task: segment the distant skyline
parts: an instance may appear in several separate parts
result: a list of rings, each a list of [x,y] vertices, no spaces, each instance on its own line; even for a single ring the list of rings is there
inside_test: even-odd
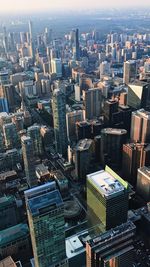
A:
[[[77,0],[73,1],[69,0],[4,0],[1,4],[0,8],[0,12],[3,13],[9,12],[10,13],[15,13],[20,12],[22,13],[27,12],[42,11],[46,10],[48,11],[57,10],[61,10],[63,13],[63,9],[67,10],[70,9],[74,9],[78,10],[87,8],[93,8],[91,9],[98,8],[104,8],[115,7],[113,8],[120,7],[131,7],[129,6],[135,7],[135,8],[139,6],[143,7],[150,6],[150,0],[142,0],[144,1],[138,0],[127,0],[123,2],[120,0],[111,0],[103,1],[105,2],[98,0],[86,1]]]

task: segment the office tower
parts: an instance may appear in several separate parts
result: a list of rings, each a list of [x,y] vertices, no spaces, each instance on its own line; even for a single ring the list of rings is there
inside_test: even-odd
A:
[[[0,86],[0,97],[4,98],[7,102],[8,108],[10,112],[13,111],[14,111],[15,105],[15,89],[13,85],[11,84],[4,84]]]
[[[35,157],[39,157],[42,156],[43,152],[43,146],[41,133],[40,131],[41,127],[37,125],[32,125],[34,126],[29,127],[27,131],[28,136],[31,138],[33,145],[33,154]]]
[[[122,163],[122,151],[123,145],[126,141],[127,133],[127,131],[123,129],[107,128],[101,130],[101,157],[103,166],[108,165],[115,169],[121,169]]]
[[[5,145],[7,149],[16,148],[18,148],[20,146],[19,139],[17,131],[15,124],[11,123],[7,123],[9,124],[4,124],[3,129],[4,139]]]
[[[30,235],[28,226],[29,225],[21,223],[23,224],[18,224],[14,226],[8,228],[1,231],[0,232],[0,258],[2,259],[11,255],[13,258],[18,259],[25,260],[29,257],[31,257],[31,256]]]
[[[64,226],[65,228],[64,215],[64,206],[63,201],[59,192],[56,188],[55,182],[51,182],[46,184],[27,191],[25,191],[25,195],[27,211],[29,225],[33,251],[35,267],[53,267],[58,266],[66,267],[68,266],[66,258],[65,241],[65,231]]]
[[[32,21],[29,21],[29,29],[30,39],[30,43],[33,39],[33,26]]]
[[[136,61],[132,60],[127,60],[129,61],[124,62],[124,75],[123,79],[125,84],[129,84],[131,81],[136,79],[137,74],[137,70]]]
[[[57,75],[57,78],[61,78],[62,76],[62,64],[61,59],[55,58],[51,60],[51,69],[52,73]]]
[[[94,87],[93,84],[92,79],[83,75],[82,75],[79,80],[79,84],[81,92],[84,90],[86,90],[90,89]]]
[[[86,91],[83,91],[83,100],[85,111],[85,119],[89,119],[99,118],[101,113],[101,107],[102,101],[101,90],[98,88],[93,88]]]
[[[91,123],[91,129],[92,137],[94,138],[96,136],[100,135],[101,131],[102,130],[104,125],[103,121],[99,120],[93,120],[89,122]]]
[[[141,197],[147,202],[150,202],[150,167],[145,167],[145,166],[143,167],[138,169],[137,179],[137,183],[136,188],[138,194],[142,196]]]
[[[101,135],[98,135],[94,137],[94,141],[95,153],[95,161],[101,163]]]
[[[23,44],[27,42],[27,33],[25,32],[20,32],[20,38],[21,44],[25,45]]]
[[[72,45],[75,51],[75,60],[79,60],[80,58],[80,53],[79,38],[79,29],[74,29],[76,30],[72,30],[71,33],[71,39]]]
[[[103,61],[100,65],[100,79],[104,77],[102,76],[109,76],[111,73],[110,67],[110,63],[106,61]]]
[[[131,118],[132,110],[129,106],[123,105],[119,105],[118,109],[118,113],[119,112],[121,113],[122,127],[123,129],[127,130],[127,134],[130,135],[131,123]]]
[[[130,137],[132,142],[150,143],[150,112],[145,111],[144,109],[142,109],[132,112],[131,129],[131,133]]]
[[[66,118],[66,101],[65,96],[59,89],[55,89],[53,93],[52,102],[53,118],[54,124],[55,142],[56,149],[57,153],[62,154],[63,156],[67,155],[67,137]]]
[[[118,101],[114,100],[110,100],[112,99],[106,101],[105,100],[103,109],[105,122],[109,127],[113,124],[113,113],[116,113],[118,110]]]
[[[0,218],[3,218],[0,221],[0,230],[2,230],[17,224],[18,219],[17,208],[16,201],[14,196],[4,196],[0,198]]]
[[[104,232],[121,224],[127,222],[128,204],[128,184],[124,181],[114,172],[108,167],[103,170],[93,173],[87,175],[87,207],[88,211],[89,223],[93,227],[97,225],[100,231]]]
[[[81,90],[79,85],[77,83],[74,87],[75,93],[75,100],[80,102],[81,100]]]
[[[4,152],[4,142],[1,128],[0,130],[0,153]]]
[[[144,166],[149,166],[150,164],[150,145],[148,144],[149,145],[138,143],[129,143],[123,145],[123,159],[122,163],[124,179],[128,180],[131,184],[135,186],[136,185],[137,177],[137,172],[138,168],[140,168]]]
[[[33,32],[33,24],[30,20],[29,23],[29,40],[30,38],[29,42],[30,40],[29,44],[30,52],[32,58],[34,58],[35,54],[34,56],[34,47]]]
[[[92,239],[88,240],[86,243],[86,267],[100,267],[98,266],[105,267],[109,266],[114,267],[132,267],[135,258],[134,249],[134,240],[136,233],[136,227],[133,223],[129,221],[129,222],[125,223],[110,230],[105,233],[99,234],[101,235],[97,235]]]
[[[73,111],[66,114],[66,118],[67,130],[67,136],[69,141],[77,140],[76,139],[76,122],[84,121],[83,120],[83,111],[81,110],[77,110],[79,111]]]
[[[30,186],[28,187],[33,187],[37,185],[37,180],[35,172],[35,163],[34,158],[33,143],[31,138],[26,136],[22,136],[21,139],[22,146],[22,150],[24,165],[25,173],[28,185]]]
[[[83,121],[79,122],[76,122],[76,136],[77,140],[88,138],[88,139],[92,137],[91,130],[91,123],[87,121]]]
[[[128,105],[133,108],[136,109],[145,108],[143,109],[149,110],[150,108],[150,85],[149,83],[137,80],[130,83],[128,85]]]
[[[84,185],[86,182],[86,175],[90,172],[91,164],[94,154],[94,144],[93,140],[89,139],[83,139],[78,142],[75,149],[75,173],[76,179],[81,181]]]

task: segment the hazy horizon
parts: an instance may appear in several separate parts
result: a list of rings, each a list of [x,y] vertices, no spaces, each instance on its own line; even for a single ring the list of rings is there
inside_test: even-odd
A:
[[[77,12],[81,9],[85,9],[108,8],[115,8],[126,7],[124,8],[133,7],[140,7],[144,8],[145,7],[150,6],[150,4],[149,0],[143,0],[141,3],[141,0],[134,0],[130,1],[128,0],[124,3],[120,3],[120,0],[114,0],[108,1],[105,3],[100,3],[99,0],[94,0],[85,4],[85,2],[82,3],[81,0],[72,1],[72,2],[68,0],[53,0],[55,1],[49,0],[27,0],[23,1],[19,0],[6,0],[1,3],[0,13],[15,13],[19,12],[24,13],[30,12],[49,11],[54,11],[58,10],[63,12],[63,9],[67,11],[67,10],[76,9]]]

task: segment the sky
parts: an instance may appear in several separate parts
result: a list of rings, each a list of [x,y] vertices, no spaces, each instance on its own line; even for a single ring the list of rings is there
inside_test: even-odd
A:
[[[98,0],[50,0],[0,0],[0,12],[10,12],[15,13],[19,11],[24,12],[32,11],[49,10],[53,10],[58,9],[62,10],[63,8],[67,10],[68,9],[74,9],[74,8],[78,9],[91,8],[93,9],[99,7],[97,8],[109,7],[132,6],[134,7],[141,6],[143,7],[150,6],[150,0],[142,0],[144,1],[138,0],[108,0],[106,1]]]

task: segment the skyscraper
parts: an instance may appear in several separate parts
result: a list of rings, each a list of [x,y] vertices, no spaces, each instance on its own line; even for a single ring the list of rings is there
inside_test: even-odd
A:
[[[101,113],[101,105],[102,101],[101,90],[98,88],[94,88],[84,91],[83,92],[83,99],[85,111],[85,119],[92,119],[100,117]]]
[[[75,171],[76,179],[81,181],[84,185],[86,179],[86,175],[89,173],[94,152],[94,144],[93,140],[89,139],[84,139],[79,141],[75,149]]]
[[[145,166],[143,167],[138,169],[137,181],[137,185],[136,188],[139,195],[141,195],[141,196],[146,202],[150,202],[150,167],[145,167]]]
[[[127,131],[123,129],[106,128],[101,130],[101,158],[103,166],[108,165],[113,168],[117,169],[121,169],[122,161],[122,151],[123,145],[126,141],[127,133]]]
[[[57,76],[57,78],[61,78],[62,76],[62,64],[61,59],[55,58],[51,60],[51,67],[52,73],[56,74]]]
[[[137,178],[137,172],[138,168],[140,168],[144,166],[149,166],[150,164],[150,145],[138,143],[129,143],[123,145],[123,160],[122,162],[124,179],[128,180],[132,185],[136,186]]]
[[[134,258],[134,239],[136,232],[136,227],[131,221],[128,222],[117,227],[102,234],[96,236],[88,241],[87,240],[86,247],[86,267],[100,267],[98,266],[105,267],[109,266],[114,267],[131,267],[133,266]]]
[[[76,110],[78,111],[73,111],[66,114],[66,118],[67,130],[67,136],[69,141],[77,140],[76,139],[76,122],[84,121],[83,120],[83,111],[81,110]]]
[[[6,123],[8,124],[4,124],[3,128],[4,140],[6,148],[9,149],[14,148],[18,148],[19,146],[19,139],[16,127],[16,125],[12,123]]]
[[[27,182],[29,186],[29,187],[33,187],[37,185],[37,180],[35,172],[35,164],[33,150],[33,143],[31,138],[26,136],[22,136],[21,141],[22,145],[22,149],[24,165],[25,171]]]
[[[124,78],[124,83],[127,84],[130,82],[132,81],[130,80],[134,80],[136,79],[137,71],[136,61],[132,60],[130,60],[125,62],[124,63],[124,75],[123,80]]]
[[[59,192],[56,188],[55,181],[35,188],[27,191],[25,193],[26,204],[29,224],[33,251],[34,259],[35,263],[35,267],[54,267],[58,266],[67,267],[68,265],[66,258],[65,241],[65,233],[64,228],[65,224],[64,219],[64,207],[63,202],[61,196]]]
[[[55,142],[56,147],[56,151],[64,156],[68,155],[67,154],[67,137],[66,118],[66,101],[65,96],[59,89],[55,89],[53,93],[52,102],[53,117],[54,123]]]
[[[131,129],[131,141],[133,142],[150,143],[150,112],[145,111],[144,109],[142,109],[132,112]]]
[[[34,156],[41,156],[43,153],[43,146],[41,132],[40,133],[41,127],[38,125],[32,125],[34,126],[29,127],[27,131],[28,135],[32,140],[33,144],[33,152]]]
[[[80,53],[79,38],[79,29],[74,29],[76,30],[72,30],[71,33],[71,39],[72,45],[75,50],[75,59],[78,60],[80,59]]]
[[[92,227],[98,225],[100,232],[104,232],[121,224],[127,222],[128,202],[128,184],[124,181],[114,172],[108,167],[106,167],[105,171],[103,170],[87,175],[87,203],[89,223]]]

